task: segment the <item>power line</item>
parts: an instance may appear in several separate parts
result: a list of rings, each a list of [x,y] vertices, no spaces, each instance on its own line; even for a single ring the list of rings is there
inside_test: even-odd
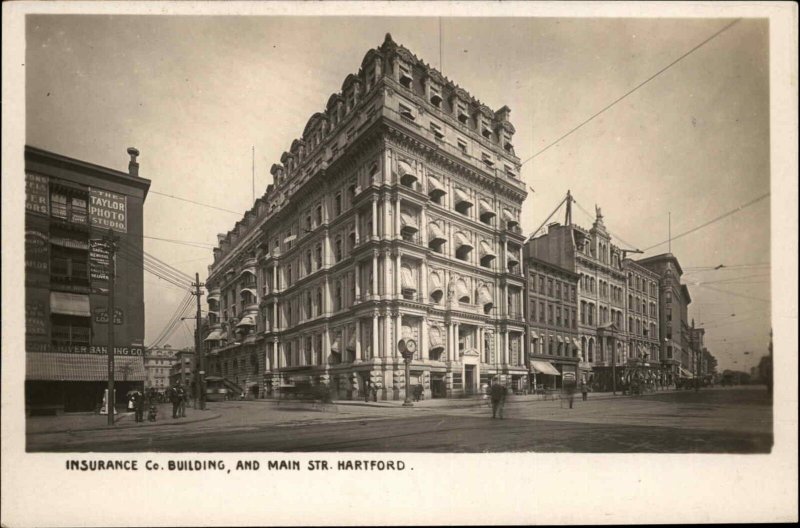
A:
[[[206,250],[211,249],[215,246],[211,244],[200,242],[188,241],[162,238],[144,235],[143,234],[143,238],[173,243]]]
[[[187,280],[184,274],[175,270],[169,266],[162,264],[148,256],[143,254],[140,255],[138,251],[123,247],[121,253],[130,261],[138,266],[159,276],[170,280],[180,286],[188,286],[191,281]],[[141,263],[139,260],[141,255]]]
[[[212,205],[203,203],[169,194],[163,193],[156,191],[150,190],[149,193],[172,198],[178,200],[213,209],[234,214],[239,216],[243,213],[235,211],[222,208]]]
[[[750,201],[707,222],[671,238],[672,241],[697,231],[701,229],[739,212],[744,209],[770,196],[770,192],[768,192]],[[664,241],[644,249],[643,251],[648,251],[654,248],[669,242],[669,240]]]
[[[614,233],[609,230],[607,230],[610,235],[614,238],[625,244],[630,248],[638,248],[638,246],[630,243],[626,241]],[[594,217],[576,201],[573,200],[573,203],[575,203],[581,211],[587,215],[590,219],[594,219]]]
[[[707,286],[702,284],[698,284],[697,286],[714,291],[721,293],[743,298],[747,299],[760,301],[762,302],[771,303],[771,300],[736,293],[725,290],[711,286]]]
[[[546,151],[559,142],[572,134],[585,125],[642,87],[703,46],[730,28],[742,19],[737,19],[722,28],[657,72],[639,84],[575,127],[524,161],[521,165],[525,165],[529,161]]]
[[[173,275],[177,280],[184,281],[191,283],[192,279],[189,275],[161,260],[153,255],[130,244],[127,244],[123,249],[131,256],[138,259],[139,252],[141,252],[144,261],[145,261],[152,266],[160,268],[166,273]]]

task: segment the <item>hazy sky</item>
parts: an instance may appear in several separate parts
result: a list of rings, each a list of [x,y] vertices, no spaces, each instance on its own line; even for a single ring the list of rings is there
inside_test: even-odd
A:
[[[349,73],[356,73],[367,50],[381,44],[386,32],[430,65],[440,68],[439,21],[434,18],[368,18],[117,16],[29,16],[27,29],[26,86],[27,144],[126,171],[128,145],[140,149],[140,175],[152,180],[152,190],[243,212],[251,206],[251,146],[256,150],[256,196],[272,181],[268,169],[301,133],[309,117],[323,107]],[[535,189],[524,204],[522,223],[527,232],[537,228],[570,188],[580,206],[593,214],[595,204],[601,205],[607,226],[620,246],[646,248],[667,240],[669,211],[675,236],[769,192],[769,30],[767,20],[744,19],[591,122],[523,166],[522,178]],[[728,19],[667,19],[443,18],[441,64],[444,74],[493,109],[508,105],[517,131],[514,144],[523,161],[727,25]],[[672,251],[680,261],[693,299],[689,315],[707,328],[706,341],[723,368],[749,368],[766,352],[770,329],[769,198],[672,243]],[[239,216],[150,193],[145,205],[145,235],[214,245],[217,234],[229,231]],[[146,273],[146,345],[157,336],[183,296],[179,290]],[[147,239],[144,250],[188,273],[205,277],[212,250]],[[190,345],[192,327],[186,324],[168,340],[174,346]],[[588,228],[592,219],[576,207],[573,219]],[[646,257],[668,251],[665,243],[646,252]],[[697,270],[722,264],[728,269]]]

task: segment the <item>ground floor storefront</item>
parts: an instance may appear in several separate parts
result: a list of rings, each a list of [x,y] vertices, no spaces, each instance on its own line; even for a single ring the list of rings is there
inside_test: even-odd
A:
[[[25,384],[25,399],[26,409],[31,415],[67,412],[98,412],[102,405],[105,392],[108,386],[107,381],[84,382],[80,381],[44,381],[28,380]],[[144,380],[139,381],[125,381],[115,382],[115,407],[120,411],[126,410],[128,403],[128,394],[133,391],[144,391]]]
[[[280,398],[282,392],[292,392],[290,388],[300,385],[328,385],[332,391],[334,399],[345,400],[362,399],[373,396],[372,389],[377,389],[377,400],[397,400],[405,398],[407,386],[413,396],[415,387],[421,387],[420,397],[427,399],[434,398],[452,398],[480,394],[492,383],[502,383],[516,392],[524,392],[528,384],[528,373],[523,366],[499,366],[478,362],[477,357],[455,362],[448,362],[415,360],[410,363],[408,384],[405,378],[405,365],[401,358],[379,358],[339,365],[295,367],[264,373],[263,394],[267,397]]]

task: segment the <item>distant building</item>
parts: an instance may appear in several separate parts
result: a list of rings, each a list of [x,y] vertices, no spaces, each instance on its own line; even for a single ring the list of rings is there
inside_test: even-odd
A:
[[[58,411],[90,411],[99,406],[108,380],[107,344],[109,318],[113,317],[117,403],[123,405],[126,392],[132,389],[142,389],[145,378],[143,359],[144,318],[142,238],[143,234],[143,206],[150,184],[149,180],[139,177],[136,149],[127,150],[131,156],[127,173],[96,165],[26,145],[25,152],[26,204],[25,225],[25,280],[26,344],[25,402],[28,409],[46,408]],[[113,263],[116,277],[114,313],[109,315],[109,253],[104,241],[110,229],[118,239],[116,259]]]
[[[170,367],[169,378],[170,386],[179,383],[189,390],[193,387],[195,368],[195,354],[193,350],[185,349],[175,352],[174,361]]]
[[[580,276],[571,271],[532,257],[524,257],[527,285],[525,301],[527,330],[529,338],[526,344],[527,356],[531,382],[535,387],[548,388],[560,388],[565,379],[576,382],[588,374],[590,367],[583,360],[579,342],[577,307],[577,290]]]
[[[659,331],[661,350],[661,362],[667,369],[668,383],[676,382],[680,378],[690,378],[692,374],[690,327],[688,321],[688,307],[691,302],[691,298],[687,286],[681,283],[682,269],[676,257],[671,252],[642,259],[636,261],[639,265],[651,270],[658,276],[659,294]]]
[[[172,348],[168,344],[161,347],[153,347],[145,349],[144,366],[146,375],[144,387],[146,390],[153,389],[162,391],[170,386],[170,371],[176,360],[176,354],[177,350]]]
[[[275,395],[285,386],[300,382],[329,384],[339,399],[360,397],[369,385],[378,387],[381,399],[401,399],[411,386],[421,385],[429,398],[473,393],[492,379],[526,385],[521,247],[525,240],[519,226],[520,209],[527,192],[519,176],[520,162],[514,151],[508,107],[494,111],[387,36],[381,47],[367,51],[357,74],[347,75],[339,93],[332,94],[324,111],[312,115],[301,135],[271,168],[274,182],[229,233],[220,235],[206,282],[210,314],[209,373],[230,379],[253,395]],[[406,380],[399,342],[413,339],[418,345]]]

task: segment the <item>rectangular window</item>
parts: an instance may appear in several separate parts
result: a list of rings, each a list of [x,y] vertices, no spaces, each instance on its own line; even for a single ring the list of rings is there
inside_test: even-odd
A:
[[[552,325],[554,320],[553,313],[553,307],[552,305],[548,305],[548,318],[547,322]]]
[[[494,161],[492,160],[490,155],[486,153],[482,153],[481,156],[482,162],[489,167],[493,167],[494,165]]]
[[[557,307],[556,310],[556,324],[557,326],[561,326],[562,315],[562,311],[560,307]]]
[[[552,279],[548,279],[548,291],[547,289],[548,296],[553,297],[553,281]]]
[[[539,305],[539,322],[544,323],[545,319],[545,311],[544,302],[540,302]]]
[[[66,195],[60,194],[52,191],[50,198],[51,202],[51,215],[58,218],[67,219],[67,205],[68,199]]]
[[[401,103],[399,105],[399,112],[402,117],[409,120],[414,121],[415,117],[414,113],[411,108]]]
[[[459,138],[457,141],[457,145],[460,150],[461,150],[463,154],[467,154],[467,142]]]
[[[88,346],[90,342],[91,328],[90,318],[53,314],[51,317],[51,341],[53,345],[70,346]]]
[[[443,131],[442,127],[435,123],[431,122],[430,125],[430,129],[431,131],[434,135],[437,140],[443,140],[445,137],[444,131]]]

